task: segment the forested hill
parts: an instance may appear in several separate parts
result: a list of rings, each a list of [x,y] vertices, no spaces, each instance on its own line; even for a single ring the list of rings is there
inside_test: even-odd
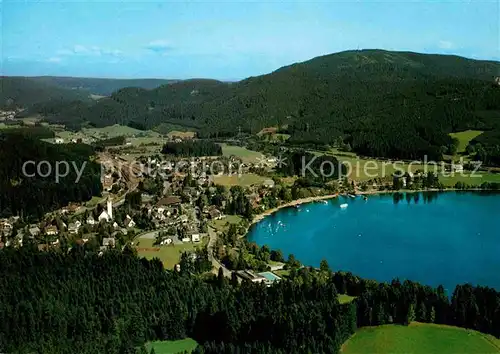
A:
[[[153,89],[166,84],[176,82],[176,80],[156,79],[113,79],[41,76],[39,77],[0,77],[0,108],[5,107],[5,108],[18,107],[28,108],[34,104],[41,103],[68,102],[79,100],[90,102],[90,95],[105,96],[109,96],[114,92],[126,87],[136,87],[146,89]]]
[[[94,154],[92,147],[82,144],[55,145],[38,140],[39,136],[33,136],[32,130],[8,131],[0,134],[0,217],[23,216],[28,220],[41,217],[48,212],[67,205],[71,202],[80,202],[90,200],[93,195],[100,195],[102,188],[100,180],[100,165],[89,160],[90,156]],[[56,180],[56,166],[59,161],[60,178]],[[69,166],[68,172],[60,162],[67,162]],[[81,172],[79,179],[75,167]],[[24,165],[27,161],[31,161],[28,165]]]
[[[77,90],[84,90],[95,95],[109,96],[114,92],[125,87],[136,87],[146,89],[153,89],[165,84],[176,82],[179,80],[156,79],[120,79],[98,78],[63,77],[47,76],[42,76],[40,77],[30,77],[31,80],[66,89]]]
[[[494,79],[500,72],[500,62],[480,61],[453,56],[434,55],[376,50],[339,52],[282,68],[272,73],[229,84],[210,80],[191,80],[161,86],[154,90],[134,89],[123,89],[91,106],[63,107],[48,110],[51,121],[78,123],[89,122],[98,126],[135,121],[149,127],[168,122],[198,130],[201,136],[230,135],[238,131],[239,126],[244,132],[255,133],[265,127],[276,126],[284,128],[291,136],[291,142],[311,142],[323,144],[335,144],[341,139],[362,155],[407,158],[421,158],[425,154],[437,159],[453,144],[447,133],[464,129],[500,130],[500,87],[494,84]]]
[[[0,77],[0,109],[26,108],[38,103],[68,101],[80,100],[85,101],[89,99],[89,93],[76,90],[70,90],[34,80],[26,77]]]

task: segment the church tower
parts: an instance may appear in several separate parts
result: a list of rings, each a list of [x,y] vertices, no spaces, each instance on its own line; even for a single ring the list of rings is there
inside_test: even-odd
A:
[[[108,198],[107,201],[107,213],[111,221],[113,218],[113,204],[111,198]]]

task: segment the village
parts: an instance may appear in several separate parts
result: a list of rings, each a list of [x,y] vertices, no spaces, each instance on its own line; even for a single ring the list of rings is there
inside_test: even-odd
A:
[[[162,154],[161,149],[165,142],[180,143],[193,140],[194,136],[182,132],[165,136],[144,136],[148,133],[132,131],[131,135],[122,140],[120,146],[111,145],[98,152],[96,157],[102,167],[101,179],[102,194],[85,203],[72,203],[37,220],[26,221],[16,216],[0,220],[1,247],[19,247],[29,242],[42,251],[55,250],[69,252],[77,246],[101,255],[110,250],[132,249],[140,256],[150,259],[158,258],[166,269],[181,269],[184,254],[192,261],[204,256],[211,267],[205,271],[217,272],[220,268],[224,276],[269,284],[279,279],[288,263],[282,256],[272,258],[268,249],[260,250],[254,245],[249,245],[244,237],[250,225],[259,214],[296,200],[332,195],[340,192],[351,193],[390,189],[412,188],[414,179],[423,177],[422,173],[407,173],[404,177],[357,181],[346,178],[329,182],[320,186],[307,183],[295,186],[296,177],[284,177],[276,174],[277,156],[259,153],[236,146],[223,145],[224,153],[218,156],[204,156],[184,157]],[[57,144],[104,141],[116,137],[106,132],[95,130],[88,134],[59,133],[49,142]],[[116,126],[117,131],[124,132],[123,127]]]
[[[98,156],[103,166],[102,181],[102,196],[95,197],[89,202],[80,204],[74,203],[46,215],[41,219],[26,224],[18,217],[0,219],[1,242],[0,247],[19,247],[29,243],[44,251],[54,250],[71,252],[74,247],[80,247],[103,254],[112,249],[123,250],[127,245],[135,249],[138,255],[148,258],[159,258],[167,269],[180,269],[179,261],[183,253],[191,254],[192,259],[196,258],[198,250],[207,249],[215,272],[222,267],[226,276],[231,277],[231,272],[213,256],[220,244],[220,236],[227,231],[230,224],[247,225],[249,220],[243,221],[242,214],[251,217],[250,209],[256,211],[266,209],[260,203],[270,192],[276,183],[271,177],[256,179],[256,183],[246,186],[222,186],[216,183],[218,176],[237,176],[266,171],[270,172],[275,159],[271,157],[253,163],[234,156],[213,156],[184,159],[164,156],[158,153],[139,156],[132,164],[126,154],[109,149]],[[264,273],[260,275],[254,274],[249,268],[237,273],[240,279],[270,283],[280,277]],[[250,204],[246,212],[236,205],[235,199],[245,198]],[[181,138],[175,137],[173,141],[180,142]]]

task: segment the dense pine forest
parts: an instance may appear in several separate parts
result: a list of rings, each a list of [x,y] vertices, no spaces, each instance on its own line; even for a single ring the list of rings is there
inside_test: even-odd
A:
[[[141,346],[148,340],[170,340],[191,337],[200,344],[194,353],[336,353],[345,341],[358,327],[388,323],[405,324],[413,320],[449,324],[474,329],[500,336],[500,294],[493,289],[466,285],[457,286],[450,299],[441,286],[435,289],[412,282],[395,280],[390,284],[364,280],[349,273],[331,272],[324,261],[319,270],[291,266],[290,277],[268,288],[264,285],[230,280],[220,274],[204,280],[181,269],[180,273],[164,270],[161,261],[138,259],[129,248],[121,252],[109,251],[100,257],[80,246],[68,253],[40,252],[28,244],[17,250],[9,248],[0,251],[0,266],[4,272],[0,282],[0,351],[5,352],[28,353],[74,353],[77,347],[79,353],[135,353],[146,352]],[[352,304],[340,305],[337,299],[339,292],[358,297]]]
[[[316,58],[312,60],[282,68],[270,74],[251,78],[235,83],[226,83],[213,80],[188,80],[164,85],[152,90],[140,88],[122,88],[109,97],[95,102],[48,103],[34,106],[30,109],[43,114],[51,121],[64,123],[76,129],[83,124],[99,126],[134,122],[150,129],[165,122],[197,131],[200,137],[229,136],[241,131],[254,134],[266,127],[274,126],[291,135],[290,142],[298,144],[337,145],[349,146],[360,155],[414,159],[427,155],[432,159],[439,159],[453,148],[453,141],[447,133],[469,129],[483,130],[496,136],[500,130],[500,88],[493,80],[500,70],[499,62],[470,60],[461,57],[375,50],[343,52]],[[489,161],[496,163],[498,156],[496,149],[498,145],[493,139],[487,139],[485,148]]]
[[[45,82],[40,82],[24,77],[0,77],[0,109],[5,109],[24,108],[31,107],[36,104],[52,105],[56,102],[61,103],[68,104],[73,101],[88,101],[88,92],[81,92],[50,85]]]
[[[222,150],[221,145],[215,143],[211,141],[201,140],[192,140],[194,141],[174,142],[168,142],[164,145],[162,149],[162,153],[172,155],[186,157],[216,156],[222,155]]]
[[[100,180],[100,165],[88,159],[94,154],[93,148],[87,145],[79,144],[56,145],[37,140],[41,137],[46,137],[47,131],[43,128],[38,129],[20,129],[4,131],[0,136],[0,217],[6,217],[19,215],[29,220],[42,217],[45,213],[69,204],[71,202],[80,202],[90,200],[93,195],[100,195],[102,188]],[[60,161],[66,161],[69,165],[68,174],[56,181],[56,163]],[[83,166],[83,172],[77,184],[77,173],[74,166],[80,171]],[[66,169],[60,164],[60,173],[65,175]],[[29,161],[33,161],[27,165],[23,165]]]

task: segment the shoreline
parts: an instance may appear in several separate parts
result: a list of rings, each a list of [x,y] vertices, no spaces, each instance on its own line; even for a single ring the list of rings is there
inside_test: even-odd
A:
[[[282,209],[292,207],[303,204],[313,203],[319,201],[337,198],[342,194],[339,193],[305,198],[295,200],[288,203],[283,204],[279,206],[262,212],[254,216],[248,227],[246,233],[242,237],[246,237],[251,226],[261,221],[265,218],[277,212]],[[375,191],[377,190],[358,192],[355,194],[356,196],[363,195],[373,195],[395,193],[410,193],[433,192],[445,192],[460,191],[467,192],[488,191],[488,189],[459,189],[452,188],[443,190],[435,189],[411,190],[400,190],[396,191],[392,190]]]

